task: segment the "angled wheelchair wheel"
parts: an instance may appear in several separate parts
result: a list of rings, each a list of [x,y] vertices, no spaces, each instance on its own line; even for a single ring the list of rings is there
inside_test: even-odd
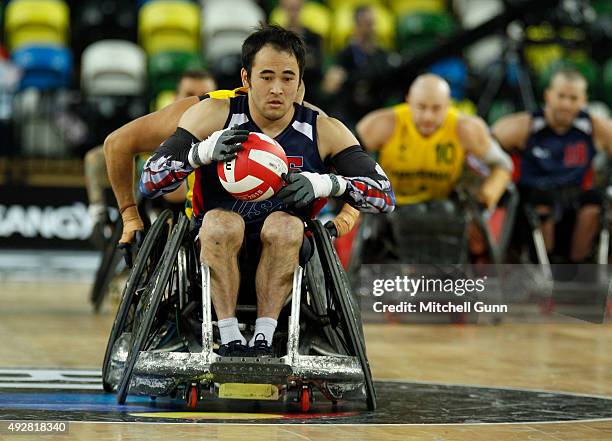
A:
[[[369,364],[366,354],[365,343],[359,307],[351,291],[347,276],[333,247],[329,234],[319,221],[314,221],[309,224],[313,230],[317,247],[320,252],[321,263],[325,276],[326,285],[328,293],[328,310],[333,308],[338,316],[337,328],[340,328],[339,336],[349,355],[358,357],[363,371],[365,382],[367,406],[369,410],[376,410],[376,394]]]
[[[90,298],[94,308],[94,312],[98,313],[106,296],[110,282],[116,274],[117,267],[120,263],[122,257],[120,251],[117,247],[122,231],[122,225],[119,219],[115,224],[112,234],[104,249],[101,262],[96,274],[93,286],[91,291]]]
[[[162,326],[170,314],[175,315],[179,311],[170,311],[179,304],[179,298],[184,295],[180,289],[186,289],[186,284],[179,279],[188,273],[187,268],[183,267],[185,260],[178,258],[181,247],[192,246],[184,243],[184,239],[187,235],[189,220],[181,213],[179,219],[171,234],[151,280],[144,292],[141,302],[142,316],[134,330],[135,336],[127,357],[126,364],[117,391],[117,400],[118,404],[125,404],[133,371],[140,352],[154,347],[158,337],[157,332]]]
[[[137,307],[147,284],[150,280],[162,254],[165,245],[170,232],[173,216],[171,210],[166,210],[160,214],[147,233],[138,253],[122,294],[121,300],[110,334],[105,353],[102,370],[103,386],[105,391],[112,392],[112,386],[108,379],[111,359],[116,341],[124,333],[133,331]]]

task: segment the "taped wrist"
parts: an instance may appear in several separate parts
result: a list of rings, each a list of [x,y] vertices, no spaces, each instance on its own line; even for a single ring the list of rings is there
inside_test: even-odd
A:
[[[493,139],[491,143],[489,148],[482,159],[489,166],[493,167],[497,166],[511,173],[513,172],[513,164],[512,160],[508,154],[503,150],[497,141]]]
[[[346,180],[341,177],[334,174],[328,174],[331,181],[332,186],[331,187],[330,196],[336,197],[340,196],[345,192],[347,184]]]
[[[208,138],[200,142],[192,143],[189,153],[189,162],[192,167],[195,168],[205,165],[211,164],[213,161],[213,157],[215,146],[219,140],[220,136],[223,134],[224,130],[219,130],[210,135]]]
[[[139,215],[136,205],[127,207],[121,215],[122,217],[123,227],[122,236],[119,243],[128,243],[132,241],[134,237],[134,233],[137,231],[144,231],[144,225]]]

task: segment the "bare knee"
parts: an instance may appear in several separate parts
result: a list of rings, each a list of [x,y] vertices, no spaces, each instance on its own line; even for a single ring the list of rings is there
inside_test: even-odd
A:
[[[286,248],[298,248],[302,245],[304,230],[303,222],[299,218],[283,212],[275,212],[267,217],[262,228],[260,236],[262,243],[264,247],[268,246],[281,245]]]
[[[243,218],[236,213],[223,210],[215,209],[206,213],[203,218],[202,225],[200,229],[200,240],[202,244],[202,251],[214,249],[227,249],[228,251],[237,252],[240,248],[243,241],[245,226]]]

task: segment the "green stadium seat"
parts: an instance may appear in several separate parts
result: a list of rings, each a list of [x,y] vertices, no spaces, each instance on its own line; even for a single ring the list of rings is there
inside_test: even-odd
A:
[[[456,24],[452,17],[448,14],[426,13],[416,13],[402,16],[398,20],[397,32],[398,36],[398,46],[403,54],[414,54],[430,48],[446,36],[450,35],[456,28]]]
[[[608,15],[612,15],[612,2],[609,1],[611,0],[591,0],[591,5],[596,12],[598,16]]]
[[[164,90],[174,90],[184,70],[201,68],[203,64],[201,57],[196,52],[167,51],[165,52],[159,52],[149,57],[148,69],[152,95],[155,96],[160,92]]]
[[[512,113],[516,111],[515,105],[511,101],[507,100],[497,100],[492,103],[487,116],[487,121],[490,127],[499,119],[504,116]]]

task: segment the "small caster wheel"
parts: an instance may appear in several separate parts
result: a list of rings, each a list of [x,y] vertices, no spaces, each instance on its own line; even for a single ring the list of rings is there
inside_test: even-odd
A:
[[[307,386],[303,386],[300,398],[301,411],[306,414],[310,409],[312,396],[311,395],[311,391],[309,387]]]
[[[198,393],[197,386],[193,385],[192,385],[189,390],[188,395],[188,399],[187,404],[188,408],[192,409],[192,410],[196,408],[198,400]]]

